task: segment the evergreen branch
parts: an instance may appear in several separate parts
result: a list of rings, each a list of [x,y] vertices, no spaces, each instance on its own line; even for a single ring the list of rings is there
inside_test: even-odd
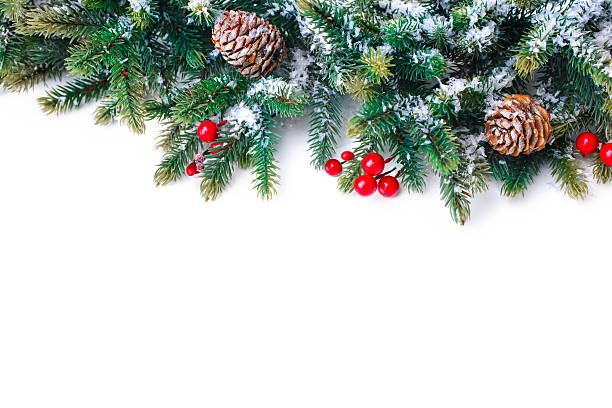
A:
[[[409,53],[399,56],[395,59],[397,66],[396,70],[398,75],[409,80],[428,79],[443,76],[446,70],[446,62],[443,56],[435,49],[417,49]]]
[[[103,27],[105,23],[104,16],[96,11],[87,9],[76,4],[67,3],[61,6],[57,5],[52,6],[44,5],[39,8],[29,10],[23,23],[19,27],[19,33],[26,35],[40,35],[44,37],[56,37],[69,39],[73,40],[83,38],[97,31]]]
[[[470,206],[471,192],[471,188],[469,184],[469,179],[463,168],[441,176],[440,181],[440,187],[442,199],[450,210],[452,219],[458,224],[463,225],[470,219],[471,213]]]
[[[343,172],[338,179],[338,189],[344,193],[351,193],[354,189],[354,183],[356,179],[364,173],[361,167],[361,163],[364,157],[368,154],[376,151],[379,144],[379,141],[377,137],[371,133],[366,132],[355,135],[357,145],[353,151],[355,158],[349,162],[344,167]]]
[[[47,92],[47,96],[37,99],[45,114],[58,113],[63,113],[73,109],[100,97],[108,90],[110,83],[107,75],[100,75],[89,78],[79,79],[75,79],[64,85],[60,85],[53,89]]]
[[[246,78],[240,75],[234,74],[220,74],[201,81],[193,87],[182,93],[175,98],[175,104],[170,111],[173,120],[177,123],[190,126],[199,122],[208,116],[214,115],[234,104],[246,88],[248,82]]]
[[[62,75],[63,71],[59,66],[48,64],[42,64],[40,65],[20,65],[15,68],[13,72],[6,73],[2,79],[2,83],[5,88],[11,91],[26,91],[39,83],[54,79],[59,79]]]
[[[516,60],[514,66],[516,70],[523,78],[534,74],[536,70],[546,64],[551,55],[552,43],[550,37],[552,33],[550,29],[547,25],[535,25],[530,31],[526,33],[517,48]]]
[[[391,135],[393,136],[389,139],[389,143],[391,150],[391,154],[401,166],[401,172],[399,177],[401,182],[408,192],[423,193],[426,185],[425,178],[425,167],[415,142],[412,138],[411,133],[403,129]]]
[[[169,151],[177,142],[178,139],[180,138],[182,129],[180,125],[171,122],[169,123],[165,123],[166,126],[160,133],[157,137],[155,147],[165,152]]]
[[[71,54],[66,60],[66,67],[71,74],[78,76],[88,76],[97,74],[105,68],[109,68],[126,57],[126,50],[129,46],[126,28],[118,24],[99,31],[88,37],[83,44],[75,45],[70,49]]]
[[[143,133],[145,129],[144,120],[144,109],[142,105],[142,101],[144,89],[143,76],[138,61],[133,57],[127,57],[126,59],[116,64],[111,68],[109,80],[111,85],[109,93],[109,97],[114,100],[122,122],[126,123],[130,129],[136,133]]]
[[[254,84],[248,93],[248,98],[251,104],[259,105],[263,111],[270,115],[275,115],[283,117],[292,117],[300,115],[303,113],[307,101],[302,92],[296,89],[295,87],[280,79],[276,78],[271,79],[263,78]]]
[[[228,138],[218,139],[218,143],[222,143],[224,145],[220,152],[214,154],[205,162],[204,167],[201,173],[202,179],[200,189],[202,196],[206,201],[215,200],[230,182],[235,165],[241,167],[245,164],[243,161],[249,150],[249,142],[247,137],[242,137],[238,139],[234,138]]]
[[[147,0],[145,1],[134,1],[130,2],[130,8],[131,10],[130,15],[132,20],[138,28],[146,28],[150,26],[154,20],[156,20],[159,16],[157,0]]]
[[[602,184],[606,184],[612,181],[612,167],[607,165],[602,162],[599,156],[594,156],[590,162],[590,166],[593,172],[594,180],[598,183]]]
[[[254,179],[253,183],[257,191],[259,197],[263,199],[270,199],[276,192],[276,187],[279,183],[278,169],[277,162],[274,156],[278,140],[278,136],[269,129],[274,122],[271,117],[261,114],[261,122],[256,129],[255,128],[249,137],[250,153],[253,157],[254,163],[254,168],[252,172]]]
[[[166,185],[176,181],[183,177],[185,173],[185,169],[193,160],[199,149],[203,148],[203,143],[196,137],[191,134],[181,133],[177,135],[173,135],[173,139],[155,173],[154,180],[157,186]]]
[[[5,0],[0,3],[0,13],[4,15],[8,19],[14,22],[20,22],[25,18],[27,11],[30,6],[30,0]]]
[[[584,199],[588,194],[589,190],[585,173],[583,168],[580,164],[580,161],[569,152],[564,152],[558,151],[553,153],[552,159],[550,163],[552,177],[555,177],[555,182],[559,184],[562,190],[572,199]]]
[[[340,135],[339,124],[341,120],[340,96],[330,88],[323,86],[319,86],[314,89],[311,99],[313,107],[311,114],[308,143],[312,158],[311,163],[316,169],[322,169],[327,161],[333,156]]]
[[[418,25],[417,21],[412,18],[402,16],[391,20],[383,27],[382,32],[383,41],[388,44],[401,53],[402,52],[413,49],[417,47],[417,41],[415,37],[415,32],[417,32]]]
[[[533,153],[528,156],[520,156],[516,157],[507,156],[503,156],[489,148],[486,151],[488,161],[494,178],[502,182],[501,194],[508,197],[513,197],[524,194],[529,185],[533,183],[535,177],[539,172],[541,163],[545,156],[546,152]]]
[[[418,142],[418,149],[425,155],[435,171],[443,175],[449,174],[455,171],[460,161],[458,155],[458,146],[456,142],[456,138],[451,129],[441,122],[437,122],[430,128],[422,126],[417,126],[412,129],[414,137]]]

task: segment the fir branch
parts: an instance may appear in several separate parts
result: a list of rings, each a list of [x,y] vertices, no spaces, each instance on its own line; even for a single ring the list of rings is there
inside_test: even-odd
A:
[[[413,193],[423,193],[426,185],[425,176],[425,168],[424,163],[420,155],[416,144],[412,137],[411,133],[403,129],[393,134],[389,141],[391,154],[401,166],[399,179],[408,192]]]
[[[54,79],[58,79],[62,76],[63,71],[60,67],[51,64],[29,65],[22,65],[20,64],[11,72],[5,74],[2,78],[2,83],[5,88],[11,91],[26,91],[35,85],[41,83]]]
[[[557,151],[553,153],[550,164],[552,177],[555,177],[555,182],[559,184],[562,190],[572,199],[584,199],[588,194],[589,190],[587,182],[587,178],[583,168],[580,164],[580,161],[569,151],[565,152]]]
[[[300,115],[303,113],[307,100],[304,96],[303,92],[286,82],[277,78],[270,79],[264,78],[253,84],[248,93],[248,98],[251,105],[257,105],[265,112],[270,115],[275,115],[283,117],[292,117]]]
[[[469,178],[464,169],[460,169],[448,174],[442,175],[440,179],[440,188],[443,201],[450,211],[452,219],[458,224],[463,225],[470,219],[471,213],[470,206],[471,192],[471,188],[469,184]]]
[[[223,147],[219,152],[212,155],[209,159],[205,161],[204,168],[201,173],[202,179],[200,189],[203,198],[208,201],[217,199],[220,193],[226,188],[230,181],[235,166],[241,167],[245,164],[243,160],[248,153],[249,147],[249,140],[245,136],[238,139],[234,138],[224,138],[218,139],[218,143],[222,143]]]
[[[387,22],[382,30],[382,36],[384,41],[401,53],[408,50],[414,49],[417,45],[417,41],[415,37],[419,24],[412,18],[401,16]]]
[[[601,161],[600,157],[596,155],[591,159],[590,166],[592,170],[594,179],[597,183],[606,184],[612,181],[612,167],[605,164]]]
[[[253,156],[254,166],[252,173],[254,177],[253,183],[257,191],[259,197],[263,199],[270,199],[276,192],[276,187],[279,183],[278,168],[276,160],[274,156],[276,152],[276,145],[278,142],[278,135],[271,131],[270,129],[274,122],[272,118],[262,113],[261,116],[261,122],[255,130],[249,135],[250,154]]]
[[[130,15],[132,20],[138,28],[146,28],[150,26],[159,16],[157,0],[148,0],[144,1],[130,1],[130,8],[131,10]]]
[[[38,99],[38,102],[46,114],[57,113],[63,113],[78,107],[84,104],[99,98],[107,91],[110,85],[108,75],[100,75],[89,78],[79,79],[75,79],[63,85],[59,85],[55,88],[47,92],[47,95]]]
[[[56,37],[74,40],[83,38],[97,31],[103,27],[105,23],[105,19],[103,15],[96,11],[85,8],[76,4],[69,3],[61,6],[57,5],[44,5],[39,8],[29,10],[25,17],[24,21],[19,27],[19,33],[26,35],[40,35],[44,37]]]
[[[449,174],[455,171],[459,163],[458,150],[458,146],[456,142],[456,138],[451,129],[442,122],[436,122],[430,129],[421,125],[413,128],[412,130],[414,137],[418,142],[418,149],[425,155],[435,171],[443,175]]]
[[[171,115],[173,120],[180,124],[190,126],[203,120],[203,118],[214,115],[234,104],[246,88],[248,81],[245,77],[235,74],[220,74],[201,81],[197,84],[179,95],[174,99],[175,105],[171,109]]]
[[[342,173],[338,179],[338,189],[342,192],[347,194],[352,192],[354,189],[354,183],[356,179],[364,173],[361,167],[361,162],[366,155],[377,150],[380,142],[374,134],[366,132],[355,135],[357,145],[353,150],[355,158],[345,165]]]
[[[100,73],[105,68],[110,68],[114,63],[124,59],[126,50],[128,46],[128,40],[124,30],[118,27],[112,26],[97,32],[91,36],[82,44],[76,45],[71,48],[71,54],[66,60],[66,67],[71,74],[84,77]]]
[[[27,11],[30,6],[30,0],[5,0],[0,3],[0,11],[5,17],[14,22],[20,22],[25,18]]]
[[[312,108],[309,131],[309,138],[308,143],[312,158],[311,163],[316,169],[322,169],[327,161],[333,156],[340,135],[339,124],[342,118],[341,114],[340,97],[337,93],[330,88],[320,85],[314,89],[311,98],[312,104]]]
[[[203,143],[196,137],[192,134],[183,132],[178,135],[173,135],[173,139],[155,173],[154,180],[157,186],[166,185],[176,181],[183,177],[187,165],[192,162],[195,156],[198,152],[203,147]]]
[[[122,123],[126,123],[133,132],[137,133],[143,133],[145,129],[144,120],[144,109],[142,105],[142,101],[144,89],[143,77],[139,62],[133,57],[129,57],[114,65],[111,69],[109,79],[111,86],[110,85],[109,97],[114,100]],[[135,54],[134,52],[129,54]]]
[[[171,110],[174,105],[174,102],[167,103],[162,101],[156,100],[148,100],[144,102],[143,107],[145,111],[145,120],[162,120],[166,121],[171,119]]]
[[[516,157],[504,156],[494,151],[490,148],[486,148],[486,152],[488,161],[494,178],[502,182],[501,194],[508,197],[514,197],[520,195],[524,195],[527,188],[534,180],[540,169],[541,163],[545,157],[546,152],[540,152],[525,156],[525,155]]]
[[[526,77],[534,74],[536,70],[546,64],[552,53],[552,41],[550,37],[552,33],[549,26],[543,24],[536,25],[528,32],[524,36],[517,48],[516,60],[514,66],[521,77]]]
[[[443,76],[446,70],[446,61],[442,55],[437,50],[431,49],[420,49],[418,48],[410,53],[404,53],[395,59],[397,65],[396,70],[398,75],[409,80],[428,79]]]
[[[171,122],[166,122],[164,128],[157,137],[155,147],[165,152],[169,151],[177,142],[181,135],[182,126]]]

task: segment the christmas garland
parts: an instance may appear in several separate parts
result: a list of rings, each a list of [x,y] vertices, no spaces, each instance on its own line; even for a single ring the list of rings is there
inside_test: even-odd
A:
[[[156,145],[166,153],[155,174],[156,184],[165,185],[186,176],[199,176],[202,196],[207,200],[218,198],[237,168],[251,169],[255,188],[261,198],[271,198],[279,181],[275,151],[280,137],[273,131],[281,118],[310,115],[309,145],[313,166],[337,177],[340,191],[393,196],[401,189],[411,193],[423,192],[430,170],[439,177],[441,196],[456,222],[463,224],[470,218],[470,200],[497,179],[503,196],[522,195],[545,164],[567,196],[578,199],[588,195],[587,167],[591,168],[594,180],[603,184],[612,180],[612,0],[576,0],[554,1],[526,0],[248,0],[97,0],[51,1],[3,0],[0,4],[0,82],[6,89],[19,91],[48,80],[63,80],[38,101],[46,113],[62,113],[96,100],[95,123],[103,124],[119,121],[141,134],[148,119],[165,123]],[[333,157],[343,124],[342,105],[347,95],[361,102],[360,109],[348,122],[354,148],[341,154],[342,162]]]

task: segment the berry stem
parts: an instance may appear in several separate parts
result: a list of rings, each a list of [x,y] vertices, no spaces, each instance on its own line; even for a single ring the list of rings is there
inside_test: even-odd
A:
[[[376,177],[377,180],[390,174],[397,169],[395,168],[392,169],[377,176]]]
[[[219,127],[220,127],[226,124],[227,122],[228,121],[224,120],[220,122],[216,125]]]
[[[395,154],[394,156],[392,156],[386,159],[385,162],[386,163],[388,163],[393,160],[396,156]]]

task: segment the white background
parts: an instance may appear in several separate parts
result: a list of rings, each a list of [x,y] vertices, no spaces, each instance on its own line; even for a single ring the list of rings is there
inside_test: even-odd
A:
[[[0,408],[264,407],[268,408],[411,407],[538,407],[612,407],[612,273],[610,253],[612,186],[596,186],[588,200],[577,203],[562,195],[545,173],[523,199],[499,198],[499,185],[473,201],[473,220],[465,227],[455,226],[439,198],[436,180],[431,180],[424,196],[403,194],[395,198],[344,196],[336,191],[335,180],[310,168],[303,125],[287,126],[279,150],[283,181],[276,199],[265,203],[256,198],[247,173],[239,173],[228,191],[215,203],[201,201],[195,178],[164,188],[155,188],[151,178],[162,153],[153,149],[155,125],[144,135],[132,135],[123,127],[94,127],[91,107],[59,118],[43,116],[35,103],[39,90],[23,95],[0,94],[2,124],[0,226]]]

